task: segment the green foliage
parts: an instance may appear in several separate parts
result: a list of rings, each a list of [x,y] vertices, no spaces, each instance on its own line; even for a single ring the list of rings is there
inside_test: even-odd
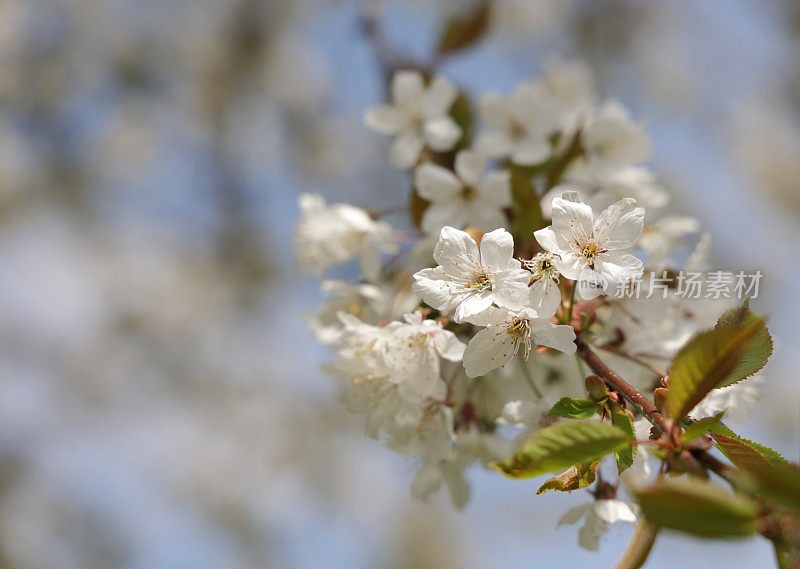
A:
[[[725,444],[732,440],[741,444],[736,447],[742,452],[747,452],[747,448],[757,453],[770,463],[786,463],[787,461],[779,452],[763,444],[741,437],[735,433],[723,423],[720,422],[712,427],[711,431],[713,439],[718,443],[718,447],[729,460],[738,466],[737,462],[734,460],[733,455],[736,451],[731,449],[733,448],[732,443]]]
[[[773,350],[773,341],[766,327],[757,332],[744,346],[738,363],[734,368],[716,387],[723,387],[734,384],[760,371],[766,364]],[[718,320],[717,327],[729,325],[744,325],[752,323],[758,319],[758,315],[749,309],[749,298],[746,298],[742,305],[728,310]]]
[[[453,154],[458,151],[469,146],[472,139],[475,118],[470,99],[461,91],[454,102],[449,114],[462,130],[462,135],[458,143],[451,152]]]
[[[612,424],[627,433],[632,441],[636,436],[632,420],[628,413],[621,409],[618,409],[613,411],[611,417]],[[636,448],[633,444],[615,452],[619,475],[632,465],[636,454]]]
[[[533,434],[526,442],[521,450],[505,461],[490,463],[490,467],[512,478],[525,478],[537,476],[573,466],[593,462],[612,452],[620,450],[632,440],[629,434],[615,426],[591,420],[562,422],[547,427]]]
[[[721,384],[727,384],[737,371],[742,369],[742,357],[745,350],[757,336],[765,330],[764,320],[758,317],[754,317],[747,322],[741,321],[724,322],[713,329],[701,332],[693,337],[676,355],[669,370],[669,390],[667,396],[667,414],[674,419],[679,420],[683,418],[712,390]]]
[[[713,430],[720,422],[726,411],[722,411],[711,417],[704,418],[697,421],[692,421],[689,425],[684,428],[681,439],[685,443],[702,436]]]
[[[484,36],[489,26],[491,14],[491,4],[490,0],[485,0],[467,14],[456,14],[446,21],[439,35],[438,52],[443,54],[463,49],[472,45]]]
[[[569,492],[587,487],[596,481],[596,471],[599,461],[583,464],[585,465],[572,466],[557,476],[549,478],[537,491],[537,495],[549,491],[564,491]]]
[[[698,536],[712,538],[745,537],[755,533],[758,504],[749,498],[731,493],[719,486],[694,478],[686,478],[676,479],[662,478],[650,486],[634,490],[644,515],[651,523],[664,528],[672,529]]]
[[[585,399],[565,397],[561,399],[548,411],[547,416],[556,416],[574,419],[586,419],[592,416],[603,408],[598,403],[590,399]]]
[[[585,377],[585,385],[589,398],[595,401],[604,401],[608,396],[608,390],[602,379],[596,375],[592,374]]]
[[[777,505],[800,512],[800,466],[789,462],[777,464],[765,461],[759,462],[754,460],[746,463],[739,467],[747,474],[743,477],[745,488],[768,499]]]

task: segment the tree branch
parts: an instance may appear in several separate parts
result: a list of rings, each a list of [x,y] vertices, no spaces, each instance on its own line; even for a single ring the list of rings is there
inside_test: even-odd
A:
[[[583,340],[577,338],[575,342],[580,355],[593,371],[605,381],[611,388],[620,393],[633,403],[638,406],[647,417],[665,433],[672,433],[674,425],[672,421],[664,416],[656,407],[654,403],[640,393],[626,381],[609,368],[588,346]]]

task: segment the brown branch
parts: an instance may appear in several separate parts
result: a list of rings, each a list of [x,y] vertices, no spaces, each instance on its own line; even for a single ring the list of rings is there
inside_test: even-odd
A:
[[[588,346],[584,341],[579,338],[575,340],[577,347],[578,353],[595,373],[603,379],[611,388],[620,393],[640,408],[645,415],[665,433],[672,433],[674,425],[672,421],[664,416],[656,407],[654,403],[641,394],[632,386],[608,367]]]

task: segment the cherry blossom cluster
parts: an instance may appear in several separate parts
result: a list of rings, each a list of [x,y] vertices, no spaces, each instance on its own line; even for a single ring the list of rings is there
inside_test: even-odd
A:
[[[546,412],[563,396],[580,396],[588,370],[575,355],[577,336],[592,346],[637,386],[651,386],[666,374],[658,371],[697,330],[710,326],[731,301],[724,298],[685,298],[674,278],[665,277],[656,295],[613,295],[622,286],[635,280],[645,293],[652,276],[707,270],[709,239],[695,219],[668,212],[669,194],[647,167],[649,139],[645,130],[617,100],[597,100],[588,71],[580,64],[550,61],[539,78],[521,83],[509,96],[489,91],[476,104],[447,78],[409,69],[396,71],[390,85],[390,102],[366,111],[365,124],[390,138],[389,159],[394,166],[408,172],[409,225],[395,230],[381,216],[347,204],[326,205],[321,196],[302,195],[296,238],[300,265],[317,273],[360,257],[362,276],[352,281],[326,280],[321,284],[326,303],[311,318],[313,331],[334,355],[326,371],[338,381],[348,410],[366,414],[366,434],[413,458],[419,466],[411,484],[412,495],[425,499],[445,484],[457,508],[468,500],[467,465],[508,458],[531,434],[554,420]],[[565,514],[562,523],[584,522],[579,543],[593,550],[608,523],[637,520],[637,506],[616,496],[616,487],[606,473],[602,492],[595,492],[597,500]],[[713,391],[691,414],[696,419],[726,409],[743,417],[758,391],[738,384]],[[623,476],[647,478],[653,472],[644,449]],[[650,424],[640,415],[634,424],[646,439]]]

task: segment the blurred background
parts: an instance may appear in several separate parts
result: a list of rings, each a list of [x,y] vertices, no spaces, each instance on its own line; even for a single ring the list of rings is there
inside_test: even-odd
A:
[[[511,481],[480,469],[471,470],[472,501],[456,513],[443,495],[426,506],[407,496],[414,464],[363,436],[363,418],[348,416],[319,366],[329,357],[308,332],[304,318],[320,303],[316,280],[297,274],[291,237],[300,191],[378,209],[403,204],[408,180],[387,163],[385,141],[362,126],[362,111],[382,99],[382,77],[362,23],[364,6],[351,0],[0,0],[0,569],[124,568],[129,569],[281,568],[418,569],[612,566],[631,530],[615,526],[595,554],[577,548],[576,527],[554,527],[560,513],[590,499],[586,494],[534,496],[537,485]],[[771,327],[778,343],[761,404],[742,434],[773,445],[793,460],[798,460],[800,328],[800,4],[794,0],[496,0],[490,31],[483,42],[443,62],[442,72],[476,96],[490,88],[508,93],[517,82],[537,74],[548,54],[589,62],[603,94],[620,99],[648,124],[653,138],[653,166],[675,197],[675,210],[700,218],[713,235],[715,264],[724,269],[761,269],[765,275],[755,310],[772,313]],[[379,23],[392,50],[413,60],[428,58],[443,19],[471,2],[407,0],[383,4]],[[773,556],[767,541],[712,543],[665,535],[657,542],[648,567],[698,566],[704,559],[739,568],[767,567]]]

